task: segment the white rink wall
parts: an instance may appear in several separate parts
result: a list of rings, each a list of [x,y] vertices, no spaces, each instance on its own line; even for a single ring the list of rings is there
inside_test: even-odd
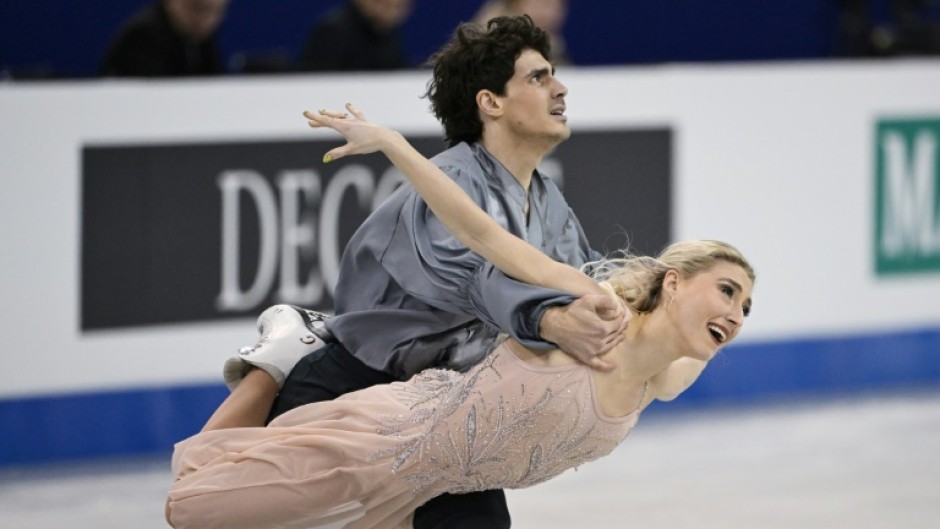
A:
[[[940,61],[633,68],[563,69],[558,74],[570,90],[567,111],[573,131],[665,127],[673,133],[672,239],[711,238],[733,242],[751,259],[759,273],[753,313],[740,340],[741,347],[788,347],[848,338],[855,344],[902,337],[901,342],[881,346],[915,349],[907,365],[890,364],[899,374],[892,383],[904,385],[908,373],[918,373],[916,383],[940,383],[940,205]],[[7,349],[5,367],[0,373],[0,414],[22,414],[29,399],[70,399],[98,393],[218,385],[221,362],[226,353],[254,340],[251,319],[155,326],[83,334],[80,323],[81,149],[87,145],[332,138],[329,132],[307,129],[300,111],[354,102],[376,121],[410,134],[431,135],[440,131],[423,98],[426,72],[387,75],[309,76],[165,82],[117,81],[0,85],[0,171],[4,184],[0,197],[2,268],[0,295],[6,306],[2,327]],[[914,272],[876,272],[879,200],[878,176],[886,171],[895,188],[892,205],[920,208],[887,221],[907,244]],[[884,141],[877,127],[884,122],[917,127],[926,147],[911,147],[881,171],[878,162]],[[576,168],[565,168],[566,187],[577,185]],[[816,390],[828,382],[822,377],[815,386],[793,388]],[[933,201],[916,198],[932,191]]]

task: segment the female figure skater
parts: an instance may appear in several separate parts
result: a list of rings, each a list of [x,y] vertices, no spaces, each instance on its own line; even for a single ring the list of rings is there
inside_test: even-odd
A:
[[[263,369],[250,369],[199,434],[177,444],[172,461],[175,480],[167,501],[167,520],[175,528],[348,527],[410,527],[413,510],[436,495],[499,488],[520,488],[543,482],[570,468],[609,454],[626,436],[651,400],[671,400],[691,385],[718,350],[737,336],[751,305],[754,270],[736,249],[718,241],[689,241],[672,244],[658,257],[625,257],[611,262],[601,284],[566,265],[560,265],[499,227],[434,166],[413,149],[399,133],[368,123],[357,109],[347,105],[350,115],[333,112],[305,113],[312,127],[330,127],[345,136],[348,143],[327,153],[324,161],[380,150],[406,175],[435,213],[462,242],[517,279],[582,295],[601,291],[617,297],[635,314],[621,343],[608,354],[617,366],[611,373],[593,370],[560,351],[537,352],[507,338],[485,360],[465,373],[433,369],[422,372],[406,382],[372,387],[330,401],[301,406],[262,426],[279,386]],[[302,357],[309,350],[293,345],[311,336],[299,311],[280,304],[265,311],[258,320],[263,341]]]

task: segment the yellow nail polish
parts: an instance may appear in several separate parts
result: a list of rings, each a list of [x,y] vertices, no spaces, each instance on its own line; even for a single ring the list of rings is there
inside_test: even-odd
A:
[[[323,163],[330,163],[332,160],[332,156],[328,153],[324,155],[323,159]]]

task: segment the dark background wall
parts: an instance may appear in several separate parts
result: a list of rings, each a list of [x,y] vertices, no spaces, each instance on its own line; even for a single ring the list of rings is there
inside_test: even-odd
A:
[[[819,59],[834,55],[839,13],[839,0],[571,0],[565,33],[573,62],[584,65],[746,60]],[[111,0],[107,2],[64,2],[60,0],[0,0],[0,73],[26,77],[93,77],[109,40],[120,23],[148,1],[144,0]],[[241,52],[296,55],[313,23],[327,10],[343,0],[283,0],[269,1],[233,0],[222,28],[222,48],[227,59]],[[415,0],[415,10],[404,31],[407,51],[413,61],[418,64],[446,40],[457,23],[471,18],[483,0]],[[888,0],[872,0],[872,16],[877,20],[886,17]]]

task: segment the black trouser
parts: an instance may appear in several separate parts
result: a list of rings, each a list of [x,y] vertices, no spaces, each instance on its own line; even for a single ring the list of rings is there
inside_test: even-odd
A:
[[[370,368],[357,359],[339,343],[329,344],[300,360],[287,377],[283,388],[273,404],[268,420],[303,404],[331,400],[343,394],[379,384],[396,381],[391,375]],[[413,529],[497,529],[510,527],[510,518],[503,490],[493,490],[466,494],[445,494],[431,500],[415,511]]]

